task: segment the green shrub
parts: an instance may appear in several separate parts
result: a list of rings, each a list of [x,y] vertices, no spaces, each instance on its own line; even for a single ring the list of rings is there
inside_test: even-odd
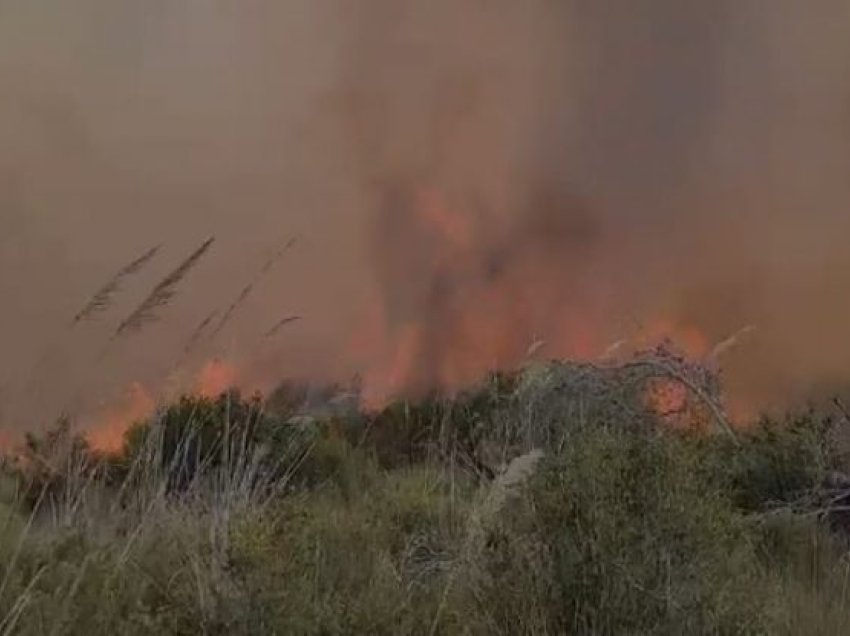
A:
[[[725,461],[716,467],[719,476],[729,480],[737,506],[747,510],[760,510],[766,507],[792,503],[821,486],[830,470],[838,467],[838,458],[830,442],[831,419],[817,417],[814,413],[806,413],[781,421],[763,420],[752,430],[744,431],[740,437],[741,444],[737,452],[728,454]]]
[[[510,633],[517,620],[528,628],[522,633],[575,633],[598,634],[643,633],[766,633],[773,619],[769,582],[758,559],[759,532],[736,511],[728,497],[715,486],[700,479],[693,442],[672,435],[642,434],[614,428],[586,427],[576,431],[568,447],[544,463],[527,492],[492,531],[476,597],[483,606],[478,614],[488,617],[489,623],[480,626],[482,633]]]
[[[8,521],[0,535],[0,633],[325,634],[683,634],[842,634],[849,626],[847,541],[832,520],[834,491],[825,488],[825,477],[843,464],[832,443],[832,423],[811,414],[728,435],[670,430],[638,405],[638,377],[615,370],[555,363],[514,375],[493,375],[478,387],[451,398],[435,394],[414,402],[396,402],[379,413],[307,412],[298,386],[279,390],[274,409],[231,392],[214,399],[187,396],[129,432],[124,453],[112,458],[97,457],[66,427],[29,440],[24,462],[6,468],[0,512]],[[35,508],[19,505],[20,495],[37,484],[47,494]]]

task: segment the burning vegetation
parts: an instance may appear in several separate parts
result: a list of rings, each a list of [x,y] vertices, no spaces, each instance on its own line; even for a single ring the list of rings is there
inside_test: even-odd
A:
[[[208,310],[176,351],[168,379],[155,384],[133,383],[126,393],[75,422],[67,415],[45,433],[29,433],[6,453],[0,467],[9,522],[0,533],[0,619],[9,630],[86,632],[172,630],[244,633],[482,633],[799,633],[802,626],[841,633],[850,615],[830,607],[845,594],[841,574],[822,563],[804,571],[796,565],[824,552],[835,559],[847,549],[850,533],[844,508],[850,497],[850,464],[841,442],[850,425],[844,408],[746,424],[726,404],[721,386],[722,358],[753,331],[749,327],[715,343],[696,325],[663,313],[614,340],[603,317],[608,309],[595,250],[606,234],[572,202],[549,202],[503,230],[429,188],[385,191],[377,224],[399,240],[380,253],[375,300],[339,354],[361,373],[341,383],[307,377],[272,382],[247,354],[228,358],[220,337],[291,244],[274,253],[225,309]],[[167,315],[214,252],[210,238],[159,280],[105,342],[99,363],[141,338]],[[73,327],[109,319],[123,285],[158,253],[153,249],[117,272],[72,320]],[[256,330],[260,348],[301,324],[293,315]]]
[[[182,3],[80,0],[73,5],[5,2],[0,23],[0,294],[0,634],[208,634],[850,634],[846,563],[850,548],[850,413],[842,400],[850,375],[848,125],[850,5],[832,0],[774,0],[770,13],[753,0],[624,2],[324,0]]]
[[[847,451],[839,442],[850,423],[841,417],[804,413],[783,422],[766,420],[745,430],[732,430],[718,405],[716,376],[709,369],[661,347],[620,362],[528,362],[520,371],[495,373],[451,395],[434,392],[363,411],[355,387],[318,387],[292,382],[282,384],[265,399],[230,390],[213,397],[189,394],[140,417],[117,444],[108,427],[97,448],[75,434],[66,419],[44,436],[34,435],[3,465],[9,520],[0,533],[4,562],[0,613],[11,626],[36,633],[45,625],[70,631],[127,630],[156,621],[162,630],[203,629],[248,634],[263,630],[290,633],[422,633],[494,633],[669,631],[677,633],[841,633],[849,617],[840,607],[844,575],[829,565],[846,549]],[[139,391],[116,416],[134,417],[152,403]]]

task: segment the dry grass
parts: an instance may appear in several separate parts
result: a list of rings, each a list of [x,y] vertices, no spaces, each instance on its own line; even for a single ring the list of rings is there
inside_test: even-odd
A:
[[[244,286],[236,298],[228,307],[210,334],[209,339],[214,339],[229,323],[238,309],[242,306],[252,293],[261,280],[269,273],[274,266],[296,243],[296,239],[291,239],[279,250],[264,262],[261,268],[250,282]]]
[[[791,634],[843,633],[848,623],[846,541],[830,524],[835,492],[822,489],[823,479],[846,464],[833,447],[830,427],[810,415],[729,436],[723,432],[668,430],[642,399],[644,386],[662,371],[695,386],[694,407],[705,410],[718,389],[711,374],[666,352],[648,352],[654,364],[596,365],[560,363],[534,364],[514,375],[500,374],[461,396],[392,406],[377,415],[314,409],[303,395],[278,415],[230,393],[218,400],[188,399],[160,411],[153,421],[130,432],[121,457],[92,456],[67,427],[32,441],[23,463],[4,466],[0,534],[0,634],[259,634],[618,634],[622,633]]]
[[[158,311],[169,304],[176,294],[176,288],[198,263],[212,246],[215,239],[211,236],[175,269],[159,282],[137,308],[121,322],[112,338],[120,337],[132,332],[140,331],[146,324],[158,320]]]
[[[111,305],[114,295],[120,291],[121,285],[126,279],[142,270],[156,255],[162,246],[155,246],[122,268],[90,298],[86,305],[76,314],[72,321],[72,326],[90,319],[96,314],[106,310]]]

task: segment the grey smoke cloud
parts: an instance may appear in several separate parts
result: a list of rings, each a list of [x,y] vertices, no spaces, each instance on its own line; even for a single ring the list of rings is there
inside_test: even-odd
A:
[[[302,242],[263,283],[211,354],[228,354],[260,376],[338,377],[355,372],[359,360],[340,355],[375,296],[393,319],[426,321],[437,357],[456,343],[433,340],[452,323],[459,297],[480,294],[495,276],[546,279],[520,302],[535,306],[505,323],[529,341],[559,327],[549,314],[565,311],[589,316],[614,342],[630,324],[662,313],[697,326],[718,342],[747,324],[759,327],[748,343],[728,354],[729,380],[763,399],[841,382],[850,368],[848,273],[850,114],[850,7],[836,0],[683,2],[448,0],[429,1],[253,0],[247,2],[91,0],[77,2],[2,0],[0,6],[0,295],[4,300],[0,338],[0,383],[17,396],[6,407],[7,427],[49,416],[77,395],[86,409],[135,380],[160,383],[198,322],[234,297],[265,261],[293,235]],[[217,244],[169,309],[166,319],[94,365],[104,335],[151,286],[208,234]],[[440,248],[417,231],[410,197],[422,188],[438,192],[475,227],[476,248],[455,274],[433,263]],[[72,336],[61,328],[91,293],[132,255],[161,242],[165,247],[149,273],[124,289],[122,308]],[[288,335],[260,348],[259,340],[281,315],[303,315]],[[37,389],[21,392],[22,377],[46,355]],[[434,286],[456,290],[440,297]]]

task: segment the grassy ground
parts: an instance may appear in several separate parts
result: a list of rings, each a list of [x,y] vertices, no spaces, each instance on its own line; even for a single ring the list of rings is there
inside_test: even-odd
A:
[[[69,428],[30,441],[22,457],[4,468],[0,530],[0,634],[698,634],[845,634],[850,628],[847,600],[850,566],[840,512],[841,489],[830,482],[832,471],[845,468],[833,425],[808,413],[785,422],[769,422],[733,437],[722,432],[671,429],[641,407],[622,377],[587,377],[588,370],[565,366],[491,379],[478,390],[446,401],[435,396],[412,404],[398,403],[377,414],[337,413],[311,419],[228,394],[219,400],[186,399],[130,433],[121,457],[99,457],[75,441]]]

